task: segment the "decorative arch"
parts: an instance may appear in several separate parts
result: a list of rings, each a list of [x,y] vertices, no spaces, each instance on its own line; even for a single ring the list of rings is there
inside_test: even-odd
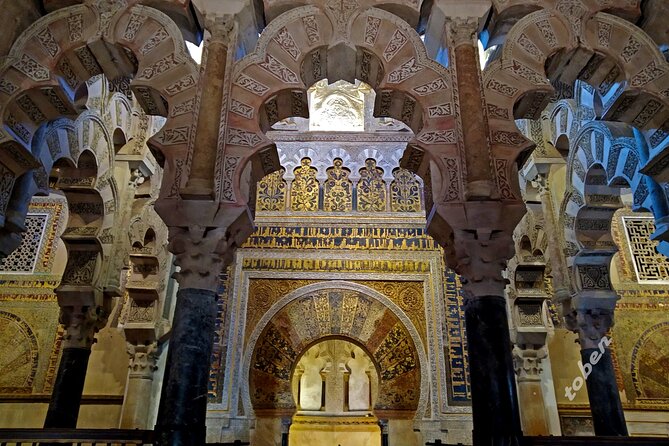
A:
[[[284,13],[272,21],[262,34],[255,51],[240,61],[234,67],[225,139],[226,147],[224,155],[219,151],[217,165],[218,187],[223,201],[234,202],[245,197],[247,192],[240,189],[246,166],[251,162],[254,181],[279,168],[275,146],[263,133],[274,123],[289,116],[307,116],[307,88],[317,81],[328,77],[329,81],[358,79],[372,86],[377,92],[375,115],[391,117],[405,122],[417,134],[412,141],[407,168],[420,175],[425,175],[431,158],[442,165],[442,155],[449,158],[449,167],[456,172],[455,178],[459,181],[460,156],[456,145],[455,115],[449,71],[428,57],[418,35],[405,21],[384,10],[373,8],[350,13],[347,27],[348,41],[344,43],[339,32],[339,22],[333,24],[330,14],[314,6],[303,6]],[[425,154],[440,153],[438,157]],[[458,198],[460,188],[455,187]],[[226,184],[233,186],[228,191]]]
[[[623,19],[575,2],[574,8],[564,8],[562,3],[546,5],[546,9],[541,9],[525,15],[516,22],[507,34],[501,57],[488,65],[483,74],[483,82],[489,117],[494,151],[500,150],[505,146],[513,148],[516,155],[533,146],[515,127],[514,118],[537,119],[555,93],[554,85],[563,88],[562,94],[573,96],[573,82],[577,79],[583,80],[597,89],[601,104],[600,114],[605,120],[627,122],[645,131],[650,141],[658,132],[664,136],[655,136],[658,145],[668,136],[660,129],[669,116],[669,65],[653,41],[640,29]],[[498,9],[508,11],[513,5],[498,5]],[[536,2],[538,7],[544,2]]]
[[[288,294],[267,311],[257,325],[249,338],[242,368],[242,382],[249,382],[249,389],[243,389],[242,395],[245,413],[260,413],[268,411],[293,415],[295,409],[290,383],[291,373],[282,372],[282,376],[275,376],[258,369],[273,369],[269,355],[263,355],[263,361],[257,361],[263,342],[280,343],[282,352],[277,359],[290,370],[303,351],[315,341],[324,337],[337,336],[353,340],[365,347],[372,359],[383,364],[379,389],[379,396],[374,411],[379,415],[422,417],[427,407],[429,380],[420,377],[428,368],[427,357],[418,333],[406,314],[387,297],[365,286],[341,281],[329,281],[305,286]],[[331,319],[318,319],[315,313],[311,318],[305,315],[316,311],[316,306],[323,305],[338,309],[340,317],[347,316],[344,306],[344,300],[356,303],[355,309],[347,323],[338,325]],[[411,364],[390,360],[410,357],[414,358]],[[290,322],[293,317],[302,317],[301,326]],[[290,336],[286,336],[285,330],[290,330]]]
[[[26,171],[40,165],[30,150],[35,133],[45,123],[61,117],[73,117],[79,115],[82,95],[87,89],[86,80],[103,72],[109,80],[129,75],[134,75],[129,87],[147,113],[166,117],[165,126],[148,142],[159,162],[165,165],[168,179],[176,175],[173,157],[179,155],[185,158],[196,87],[199,74],[197,66],[187,53],[180,30],[167,15],[155,9],[131,2],[127,4],[117,3],[113,5],[89,3],[63,8],[44,16],[32,25],[17,39],[0,71],[0,116],[4,124],[0,130],[0,146],[10,154],[12,160],[7,167],[16,178]]]
[[[614,300],[608,303],[612,310],[616,299],[610,292],[612,288],[609,271],[611,258],[618,250],[611,233],[611,222],[614,212],[624,205],[617,189],[624,187],[631,189],[633,198],[632,209],[636,211],[649,211],[654,207],[648,184],[652,180],[639,173],[638,166],[643,157],[633,139],[629,126],[613,123],[590,123],[582,128],[574,141],[570,155],[567,179],[568,191],[562,205],[561,222],[564,227],[566,244],[565,255],[573,276],[573,282],[578,290],[586,294]]]

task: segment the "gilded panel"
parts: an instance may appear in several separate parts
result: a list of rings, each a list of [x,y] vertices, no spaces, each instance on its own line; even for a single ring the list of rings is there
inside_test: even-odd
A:
[[[618,303],[616,310],[616,323],[612,330],[613,347],[615,351],[617,372],[621,378],[628,401],[624,404],[625,408],[640,409],[669,410],[669,381],[666,374],[669,369],[669,318],[665,309],[669,306],[669,292],[660,297],[657,293],[644,293],[640,291],[629,291],[639,298],[646,297],[647,303]]]
[[[0,348],[0,394],[28,394],[49,392],[55,378],[57,358],[60,352],[60,344],[57,340],[59,307],[57,303],[46,299],[30,301],[23,299],[14,301],[13,296],[5,295],[0,304],[0,335],[5,342]]]
[[[327,169],[327,179],[324,185],[324,200],[323,207],[324,211],[333,212],[348,212],[352,211],[352,183],[348,178],[350,174],[350,170],[344,167],[342,159],[336,157],[333,162],[333,167]]]
[[[317,169],[311,166],[311,159],[304,157],[301,161],[301,165],[294,170],[294,179],[291,185],[290,200],[291,198],[291,209],[294,211],[317,211],[319,198],[319,183],[316,177]]]

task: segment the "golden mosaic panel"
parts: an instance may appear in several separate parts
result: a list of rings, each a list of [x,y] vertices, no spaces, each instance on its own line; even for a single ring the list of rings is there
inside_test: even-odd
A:
[[[616,323],[612,330],[613,345],[616,355],[616,362],[628,400],[624,407],[630,409],[646,409],[669,410],[669,381],[666,374],[669,369],[669,316],[667,309],[669,305],[669,295],[665,294],[663,298],[654,293],[647,293],[654,298],[646,303],[618,303],[616,310]],[[645,293],[634,290],[637,297],[643,298]]]
[[[284,169],[280,169],[279,171],[267,175],[258,182],[257,191],[256,209],[259,211],[281,211],[285,210],[286,204],[286,181],[283,179]]]
[[[357,184],[357,207],[358,211],[367,212],[381,212],[386,210],[387,201],[386,188],[386,184],[383,178],[383,169],[376,167],[376,161],[370,158],[366,160],[364,168],[359,170],[360,178]]]
[[[420,185],[415,175],[407,170],[399,168],[393,171],[394,180],[391,184],[391,210],[395,212],[419,212],[421,209],[421,190]]]
[[[294,211],[317,211],[319,198],[319,183],[316,177],[317,169],[311,167],[311,161],[308,157],[301,160],[301,166],[296,168],[293,173],[295,177],[291,185],[290,197],[291,201],[291,209]]]
[[[324,211],[333,212],[348,212],[352,211],[352,183],[348,178],[351,171],[343,166],[343,161],[339,158],[335,158],[333,162],[333,167],[327,169],[327,179],[324,185],[324,200],[323,207]]]

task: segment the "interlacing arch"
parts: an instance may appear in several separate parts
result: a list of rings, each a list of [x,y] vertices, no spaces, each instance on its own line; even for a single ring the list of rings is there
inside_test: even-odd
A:
[[[627,122],[644,131],[652,146],[656,146],[666,139],[667,134],[662,132],[663,123],[669,118],[669,65],[653,41],[639,28],[623,19],[599,10],[594,10],[579,1],[565,2],[548,2],[542,1],[531,2],[539,9],[520,18],[506,35],[501,57],[488,65],[484,71],[483,78],[493,145],[496,149],[506,147],[517,154],[530,147],[530,143],[515,129],[514,118],[537,119],[549,101],[555,97],[555,85],[566,91],[558,92],[561,96],[572,96],[574,80],[580,79],[595,87],[600,100],[596,111],[603,120]],[[495,6],[499,15],[513,14],[513,6],[518,7],[519,1]],[[635,6],[627,4],[615,12],[624,15],[631,15]]]
[[[190,131],[191,112],[194,108],[195,92],[199,76],[198,67],[186,51],[181,31],[168,16],[155,9],[137,4],[136,0],[111,4],[91,2],[58,10],[43,17],[30,26],[14,44],[0,71],[0,113],[3,123],[0,133],[0,147],[14,159],[6,167],[15,178],[40,164],[30,153],[33,135],[45,123],[63,116],[76,117],[80,111],[79,99],[86,96],[86,80],[102,72],[109,80],[126,76],[132,77],[130,88],[147,114],[160,115],[167,117],[165,125],[148,143],[161,163],[165,160],[167,175],[173,175],[173,156],[185,157]],[[0,214],[4,214],[7,203],[0,203]]]
[[[226,123],[225,154],[219,152],[217,163],[218,190],[223,201],[233,202],[248,199],[241,186],[246,166],[251,161],[255,182],[280,167],[275,146],[264,134],[274,123],[291,116],[307,116],[307,89],[317,81],[326,78],[331,82],[341,79],[352,81],[358,79],[371,85],[376,91],[375,115],[391,117],[405,122],[417,135],[409,144],[406,167],[426,179],[430,158],[454,172],[450,182],[444,180],[444,195],[453,200],[461,199],[460,172],[461,159],[456,144],[455,113],[449,71],[429,58],[417,33],[405,22],[387,11],[371,8],[353,14],[347,26],[351,31],[350,44],[344,43],[336,32],[337,26],[323,10],[312,6],[304,6],[285,13],[272,21],[262,34],[254,53],[247,56],[235,66]]]
[[[614,212],[623,206],[619,188],[630,188],[633,197],[632,210],[650,212],[659,206],[654,200],[667,198],[654,196],[650,192],[651,179],[637,171],[643,160],[643,154],[639,151],[629,126],[616,123],[590,123],[581,128],[572,146],[568,162],[567,192],[561,207],[561,223],[564,228],[566,244],[565,255],[578,289],[611,289],[609,270],[610,259],[618,250],[611,233],[611,223]]]

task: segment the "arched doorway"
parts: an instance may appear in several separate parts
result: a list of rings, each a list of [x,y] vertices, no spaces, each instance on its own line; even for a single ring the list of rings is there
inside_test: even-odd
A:
[[[335,433],[345,425],[350,433],[352,426],[366,426],[366,441],[356,440],[355,444],[380,444],[379,419],[412,419],[425,408],[428,383],[421,379],[421,370],[427,370],[425,354],[416,330],[403,312],[385,296],[358,284],[334,281],[305,286],[288,295],[267,311],[250,336],[244,370],[248,375],[248,398],[244,405],[252,411],[258,421],[256,425],[280,425],[279,420],[293,420],[291,434],[300,431],[299,421],[305,421],[321,431],[329,430],[330,434],[314,443],[313,437],[306,442],[289,444],[343,444]],[[328,402],[327,377],[323,377],[326,383],[324,404],[304,410],[300,407],[300,389],[296,388],[295,381],[302,371],[299,364],[305,356],[321,367],[317,373],[327,370],[327,359],[318,364],[322,352],[310,350],[332,340],[341,340],[354,346],[342,347],[342,359],[347,354],[354,360],[356,348],[370,358],[378,385],[370,374],[370,409],[351,411],[350,396],[347,408],[343,388],[336,391],[342,399]],[[342,364],[341,380],[330,384],[344,387],[345,379],[350,379],[350,365]],[[327,417],[335,419],[328,423],[321,423]],[[328,416],[313,420],[321,413]],[[331,379],[339,378],[335,372]]]
[[[344,338],[336,337],[318,341],[306,349],[298,360],[291,377],[291,386],[298,410],[292,418],[289,437],[289,445],[295,446],[313,444],[333,445],[350,444],[369,446],[378,446],[382,440],[377,418],[372,414],[372,409],[378,397],[378,387],[380,376],[375,362],[362,346]]]

